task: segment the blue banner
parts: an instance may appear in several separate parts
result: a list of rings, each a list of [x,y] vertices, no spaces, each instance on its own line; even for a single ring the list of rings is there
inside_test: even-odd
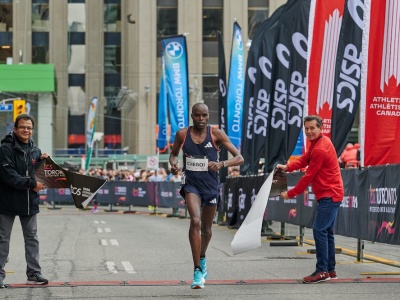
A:
[[[243,108],[244,88],[244,47],[241,33],[241,29],[237,22],[235,22],[233,28],[233,32],[230,67],[229,78],[227,102],[227,113],[228,135],[233,144],[240,150],[241,145],[242,125]]]
[[[159,99],[158,108],[158,135],[157,146],[160,152],[164,152],[167,144],[167,93],[165,85],[165,69],[164,54],[161,55],[162,61],[162,71],[160,83]]]
[[[188,127],[189,123],[188,76],[187,55],[186,40],[185,36],[176,36],[172,37],[161,39],[162,45],[162,50],[164,54],[165,64],[165,80],[167,88],[170,114],[171,134],[170,144],[174,142],[175,135],[178,130],[183,128]]]

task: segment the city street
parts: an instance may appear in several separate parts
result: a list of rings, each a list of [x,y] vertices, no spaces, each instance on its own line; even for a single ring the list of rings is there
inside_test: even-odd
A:
[[[236,231],[220,225],[213,225],[213,237],[207,254],[209,277],[203,290],[191,290],[190,285],[193,273],[193,267],[188,238],[189,219],[183,218],[166,218],[171,209],[162,209],[163,214],[151,215],[146,208],[133,208],[141,211],[136,213],[122,213],[128,209],[118,207],[116,212],[105,212],[103,207],[96,213],[67,206],[53,210],[42,206],[39,218],[39,234],[43,275],[51,281],[48,286],[33,287],[25,285],[26,280],[23,241],[19,219],[15,221],[12,237],[9,261],[6,265],[7,276],[4,282],[10,286],[0,291],[0,298],[5,299],[197,299],[361,299],[397,299],[400,291],[400,252],[398,246],[380,245],[365,242],[365,256],[373,257],[374,261],[357,262],[353,254],[357,244],[354,239],[337,237],[337,246],[343,250],[337,257],[338,280],[316,284],[302,284],[300,278],[313,273],[315,262],[315,254],[311,254],[313,245],[295,246],[270,246],[272,241],[263,236],[261,248],[234,256],[231,251],[230,244]],[[312,230],[306,229],[305,241],[312,241]],[[298,235],[297,229],[288,227],[288,235]],[[271,226],[275,231],[280,232],[280,223],[275,223]]]

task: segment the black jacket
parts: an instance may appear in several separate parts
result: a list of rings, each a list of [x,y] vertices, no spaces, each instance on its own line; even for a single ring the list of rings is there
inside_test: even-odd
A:
[[[21,143],[12,131],[1,141],[0,154],[0,214],[9,215],[14,215],[27,216],[39,213],[39,195],[33,190],[36,186],[35,173],[35,165],[40,161],[41,151],[31,139],[27,144]]]

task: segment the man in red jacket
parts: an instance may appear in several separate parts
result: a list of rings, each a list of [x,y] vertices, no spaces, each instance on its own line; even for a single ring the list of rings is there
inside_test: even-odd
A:
[[[316,283],[337,278],[335,267],[335,254],[334,231],[336,216],[344,195],[343,182],[335,149],[330,139],[322,134],[322,119],[318,116],[312,115],[304,118],[304,130],[310,145],[308,151],[295,161],[286,165],[278,164],[276,168],[289,172],[307,167],[306,172],[295,187],[280,194],[285,199],[289,199],[303,193],[310,183],[317,200],[318,205],[313,227],[313,233],[315,242],[317,263],[315,271],[309,276],[303,278],[303,283]]]

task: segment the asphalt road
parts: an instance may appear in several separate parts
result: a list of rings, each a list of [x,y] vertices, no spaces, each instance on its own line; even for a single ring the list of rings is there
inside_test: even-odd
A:
[[[206,299],[343,299],[399,299],[400,287],[400,247],[371,244],[366,244],[365,256],[374,259],[357,262],[354,256],[355,240],[337,237],[337,246],[342,247],[344,252],[337,255],[337,271],[339,279],[317,284],[302,284],[300,279],[313,272],[315,261],[312,245],[296,246],[271,246],[271,241],[264,237],[260,248],[234,256],[229,246],[236,231],[220,225],[213,226],[213,237],[207,254],[209,277],[203,290],[190,290],[193,268],[188,236],[189,219],[183,218],[166,218],[165,214],[151,215],[144,209],[139,213],[106,212],[102,209],[98,214],[66,206],[56,211],[42,207],[39,217],[39,232],[42,273],[51,281],[48,286],[32,287],[25,285],[25,267],[23,241],[19,219],[14,223],[9,260],[6,266],[7,275],[5,282],[10,287],[0,290],[0,299]],[[306,231],[305,241],[312,241],[310,231]],[[290,233],[296,235],[296,228],[289,228]],[[280,223],[271,226],[280,231]]]

